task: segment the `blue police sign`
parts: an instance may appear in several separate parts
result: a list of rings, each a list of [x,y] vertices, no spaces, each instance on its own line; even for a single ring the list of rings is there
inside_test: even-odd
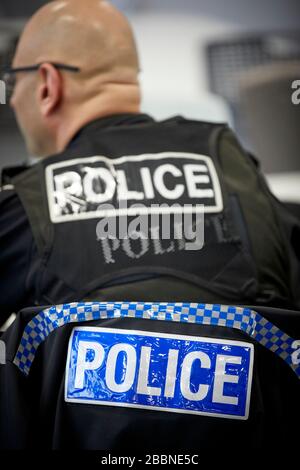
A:
[[[252,379],[253,359],[253,344],[228,340],[151,332],[95,327],[76,327],[73,331],[69,344],[66,372],[65,393],[65,401],[70,402],[112,406],[130,407],[163,411],[242,419],[248,419]]]

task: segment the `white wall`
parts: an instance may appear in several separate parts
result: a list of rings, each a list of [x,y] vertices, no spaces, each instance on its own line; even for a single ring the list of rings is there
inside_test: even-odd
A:
[[[204,53],[204,45],[209,38],[225,33],[233,29],[218,21],[206,20],[198,16],[174,14],[141,14],[129,15],[136,35],[141,61],[141,79],[143,94],[143,110],[151,113],[158,118],[164,118],[171,114],[183,114],[192,118],[219,121],[228,120],[229,116],[227,107],[222,100],[208,93],[207,80]]]

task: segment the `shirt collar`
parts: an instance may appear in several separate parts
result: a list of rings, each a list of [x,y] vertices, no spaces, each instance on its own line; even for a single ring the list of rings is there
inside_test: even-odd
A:
[[[154,119],[150,116],[146,114],[140,113],[120,114],[103,117],[95,120],[91,122],[86,125],[79,131],[75,135],[67,147],[68,149],[73,147],[80,140],[87,135],[97,130],[113,127],[143,124],[150,122],[154,122]]]

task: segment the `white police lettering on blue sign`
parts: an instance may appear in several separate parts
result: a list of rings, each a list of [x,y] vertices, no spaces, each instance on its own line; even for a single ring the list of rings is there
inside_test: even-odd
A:
[[[65,401],[76,403],[127,407],[240,419],[248,419],[252,379],[253,359],[253,344],[228,340],[140,331],[94,327],[76,327],[70,337],[66,370]]]

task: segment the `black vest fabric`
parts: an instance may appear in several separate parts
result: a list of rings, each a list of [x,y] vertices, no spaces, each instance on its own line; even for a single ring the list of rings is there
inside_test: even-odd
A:
[[[26,352],[25,328],[29,325],[38,328],[41,308],[32,308],[21,311],[12,327],[1,338],[6,346],[6,365],[0,365],[0,449],[68,450],[74,452],[81,449],[90,450],[122,450],[128,453],[133,450],[143,452],[149,450],[178,450],[198,449],[202,455],[207,455],[207,449],[225,449],[230,456],[246,449],[264,449],[268,456],[276,447],[276,455],[283,450],[288,454],[297,446],[299,435],[295,426],[300,417],[300,404],[299,400],[300,384],[299,379],[290,366],[270,348],[267,341],[259,343],[255,337],[233,328],[187,322],[137,318],[115,318],[106,318],[85,322],[81,313],[76,316],[78,323],[72,318],[68,324],[53,324],[53,330],[48,328],[46,323],[41,329],[45,336],[36,352],[34,360],[28,354],[25,358],[33,363],[27,376],[14,363],[21,343]],[[113,406],[96,403],[68,402],[65,397],[68,346],[73,329],[78,327],[133,330],[145,334],[150,333],[168,335],[172,334],[224,340],[230,343],[236,341],[253,344],[254,354],[249,413],[247,419],[237,419],[230,417],[199,415],[149,409]],[[252,309],[292,338],[299,338],[300,333],[299,312],[257,306]],[[160,384],[159,375],[156,382],[152,377],[152,384]],[[299,365],[299,350],[296,358]],[[219,312],[221,306],[214,306]]]
[[[82,299],[113,284],[121,284],[123,279],[162,275],[189,283],[211,293],[217,299],[246,303],[255,302],[267,303],[269,298],[277,300],[288,296],[285,277],[288,269],[281,232],[269,192],[254,162],[247,154],[240,152],[233,140],[233,152],[224,158],[219,150],[220,140],[225,133],[232,135],[226,126],[187,120],[180,117],[157,123],[147,116],[140,115],[134,123],[117,125],[116,117],[92,123],[81,133],[64,153],[47,158],[12,179],[17,193],[27,213],[39,254],[39,263],[36,290],[37,304],[57,303]],[[153,204],[178,204],[179,212],[184,205],[205,205],[204,224],[204,246],[197,250],[186,250],[185,239],[152,239],[149,231],[145,239],[100,240],[97,234],[97,225],[104,218],[103,204],[109,204],[108,209],[119,208],[121,199],[132,211],[135,203],[142,203],[146,210]],[[127,222],[134,222],[136,216],[131,211]]]

